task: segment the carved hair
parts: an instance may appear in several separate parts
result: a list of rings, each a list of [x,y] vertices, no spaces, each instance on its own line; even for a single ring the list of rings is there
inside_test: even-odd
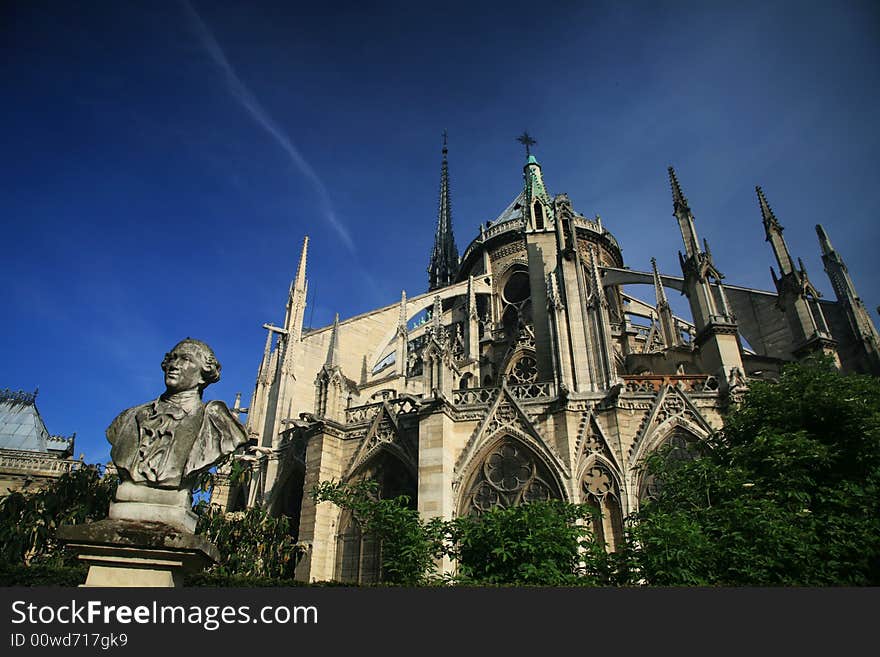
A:
[[[220,377],[221,366],[210,346],[199,340],[188,337],[175,345],[170,352],[166,353],[163,359],[161,366],[164,372],[166,370],[171,354],[176,348],[185,344],[190,344],[198,347],[201,352],[204,363],[202,370],[203,378],[206,386],[219,381]]]

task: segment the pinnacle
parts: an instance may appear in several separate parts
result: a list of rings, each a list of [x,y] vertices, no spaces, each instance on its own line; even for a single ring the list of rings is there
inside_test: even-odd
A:
[[[674,205],[680,205],[684,207],[688,207],[688,202],[682,191],[673,167],[669,165],[668,172],[672,190]]]
[[[758,198],[763,220],[766,228],[770,224],[774,224],[780,231],[782,228],[769,205],[761,187],[756,185],[756,191]]]
[[[309,238],[307,234],[304,238],[296,276],[295,283],[291,286],[301,290],[305,286],[307,256]]]
[[[821,224],[817,224],[815,228],[819,239],[821,248],[824,255],[829,255],[834,252],[834,249],[827,234]]]
[[[332,329],[326,364],[329,367],[334,367],[339,365],[339,314],[336,313]]]

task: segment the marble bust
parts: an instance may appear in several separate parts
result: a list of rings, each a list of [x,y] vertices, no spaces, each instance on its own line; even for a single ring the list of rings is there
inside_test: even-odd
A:
[[[247,442],[246,431],[222,401],[202,402],[202,394],[207,386],[219,380],[221,367],[212,349],[204,342],[187,338],[173,347],[162,360],[166,391],[155,400],[128,409],[119,414],[108,427],[106,434],[111,446],[111,458],[121,478],[115,502],[111,507],[110,518],[156,521],[184,527],[192,532],[196,520],[190,509],[192,500],[191,489],[200,475]]]

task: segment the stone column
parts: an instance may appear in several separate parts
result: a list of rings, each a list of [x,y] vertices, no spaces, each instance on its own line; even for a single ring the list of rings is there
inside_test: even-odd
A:
[[[311,490],[321,482],[333,479],[338,480],[342,478],[344,465],[342,461],[342,446],[340,438],[329,427],[325,426],[307,438],[304,492],[300,519],[299,542],[309,545],[309,551],[297,568],[296,577],[307,581],[331,581],[335,575],[336,538],[340,509],[330,502],[315,503],[310,494]]]
[[[441,406],[435,406],[432,412],[420,418],[419,427],[418,501],[418,509],[422,518],[426,520],[435,517],[451,519],[455,512],[455,497],[452,485],[455,460],[453,437],[454,423]],[[452,572],[454,564],[445,556],[439,564],[440,571],[445,573]]]

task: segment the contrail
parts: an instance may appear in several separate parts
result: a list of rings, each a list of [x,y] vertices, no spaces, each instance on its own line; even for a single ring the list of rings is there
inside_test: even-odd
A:
[[[327,189],[315,171],[293,144],[283,130],[269,115],[247,86],[243,83],[226,57],[224,52],[211,31],[189,0],[181,0],[201,43],[213,61],[224,74],[228,90],[233,97],[248,113],[255,122],[265,130],[288,155],[295,166],[311,183],[320,198],[324,217],[352,254],[357,251],[347,228],[335,216]]]

